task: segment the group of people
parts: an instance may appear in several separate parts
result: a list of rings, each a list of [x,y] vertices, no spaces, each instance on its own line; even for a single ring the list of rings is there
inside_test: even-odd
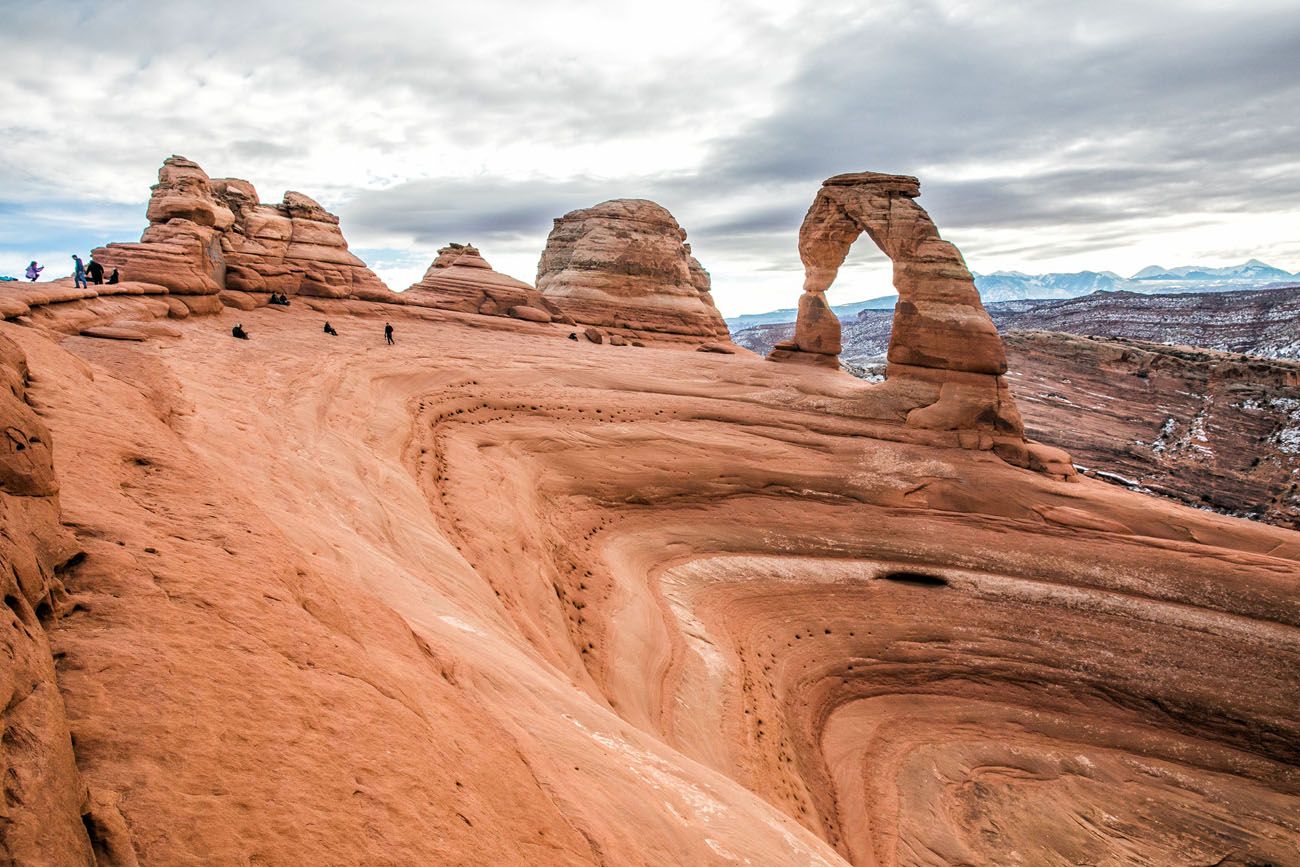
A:
[[[99,285],[120,283],[120,277],[118,269],[114,268],[105,280],[105,267],[92,257],[87,265],[78,255],[72,254],[74,285],[78,288],[85,288],[90,284]],[[45,267],[38,264],[37,260],[32,260],[27,267],[25,273],[26,280],[36,283]],[[287,298],[283,303],[288,304]]]
[[[79,288],[85,288],[90,284],[98,285],[119,283],[120,279],[118,268],[114,268],[105,281],[105,268],[92,257],[87,265],[78,255],[73,254],[74,268],[73,274],[75,286]],[[24,274],[29,281],[36,282],[45,268],[32,259]],[[281,306],[290,306],[290,300],[286,294],[272,292],[268,303]],[[238,339],[249,340],[249,335],[239,322],[231,329],[232,336]],[[387,346],[395,344],[393,325],[385,322],[384,333]],[[339,334],[327,320],[323,327],[323,333],[334,336]]]
[[[238,339],[250,340],[248,332],[243,328],[242,323],[237,323],[231,330],[232,336]],[[393,326],[389,323],[385,323],[384,332],[386,345],[395,345]],[[338,333],[328,320],[324,322],[323,333],[332,336],[338,336]]]
[[[106,283],[110,285],[117,284],[120,280],[118,269],[114,268],[105,282],[105,268],[92,257],[89,264],[85,264],[79,256],[73,253],[74,267],[73,277],[75,286],[79,288],[86,288],[88,284],[101,285]],[[34,282],[42,269],[37,264],[34,260],[29,266],[27,272],[28,278]]]

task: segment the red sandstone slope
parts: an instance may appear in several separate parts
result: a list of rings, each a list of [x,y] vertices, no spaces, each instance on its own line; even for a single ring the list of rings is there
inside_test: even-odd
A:
[[[1009,466],[990,452],[957,448],[958,435],[868,417],[881,389],[827,370],[683,351],[572,343],[563,327],[359,302],[314,300],[240,314],[253,340],[231,340],[228,317],[186,319],[172,336],[130,344],[0,325],[25,351],[34,374],[30,395],[53,435],[64,517],[87,557],[63,576],[79,608],[46,620],[82,780],[105,806],[90,825],[103,863],[259,863],[666,864],[1224,863],[1285,862],[1295,850],[1300,803],[1300,736],[1295,705],[1300,667],[1300,535],[1187,509],[1087,480],[1068,482]],[[45,781],[50,803],[76,804],[77,780],[65,774]],[[385,319],[397,325],[397,346],[381,344]],[[88,863],[69,848],[53,863]],[[327,316],[341,336],[319,334]]]

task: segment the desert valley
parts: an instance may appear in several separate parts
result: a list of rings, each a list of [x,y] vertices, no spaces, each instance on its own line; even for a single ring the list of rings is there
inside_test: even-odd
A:
[[[761,325],[732,338],[682,226],[654,201],[618,198],[557,216],[531,284],[493,270],[490,250],[449,242],[412,287],[388,287],[348,246],[340,219],[300,192],[265,205],[252,185],[173,156],[160,169],[143,238],[94,251],[123,281],[78,289],[70,279],[3,285],[0,299],[5,447],[0,453],[0,560],[5,584],[2,859],[24,865],[1051,865],[1300,864],[1300,553],[1294,320],[1169,338],[1149,304],[1126,293],[985,308],[961,254],[929,219],[917,178],[866,172],[836,175],[816,190],[796,243],[807,272],[794,323]],[[893,261],[897,307],[839,321],[825,297],[855,240],[864,235]],[[1256,309],[1296,304],[1280,290]],[[1246,354],[1265,340],[1293,351]]]

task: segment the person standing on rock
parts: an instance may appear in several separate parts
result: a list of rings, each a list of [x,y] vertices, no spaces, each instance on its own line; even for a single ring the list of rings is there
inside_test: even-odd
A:
[[[77,288],[87,288],[86,273],[85,267],[79,256],[73,253],[72,257],[74,261],[74,286]]]
[[[92,256],[88,266],[86,266],[86,272],[90,282],[96,285],[103,285],[104,267],[95,260]]]
[[[384,331],[387,345],[393,345],[395,342],[393,335],[394,331],[393,327],[390,323],[386,323]]]

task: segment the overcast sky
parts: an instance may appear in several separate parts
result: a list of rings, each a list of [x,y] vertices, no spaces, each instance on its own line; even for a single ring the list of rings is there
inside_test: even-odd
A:
[[[34,256],[61,270],[71,254],[111,240],[137,240],[159,163],[172,152],[197,160],[211,175],[248,178],[267,202],[299,189],[338,213],[349,244],[396,290],[418,278],[440,245],[473,242],[498,269],[531,282],[552,217],[614,197],[650,197],[673,211],[714,280],[715,296],[727,315],[794,305],[802,282],[796,230],[822,178],[868,169],[921,177],[922,203],[976,271],[1137,270],[1145,265],[1232,264],[1252,257],[1300,271],[1300,13],[1294,0],[1091,2],[800,2],[768,0],[543,3],[494,0],[460,3],[333,0],[0,2],[0,272],[16,276]],[[838,303],[891,293],[884,257],[863,238],[830,296]]]

